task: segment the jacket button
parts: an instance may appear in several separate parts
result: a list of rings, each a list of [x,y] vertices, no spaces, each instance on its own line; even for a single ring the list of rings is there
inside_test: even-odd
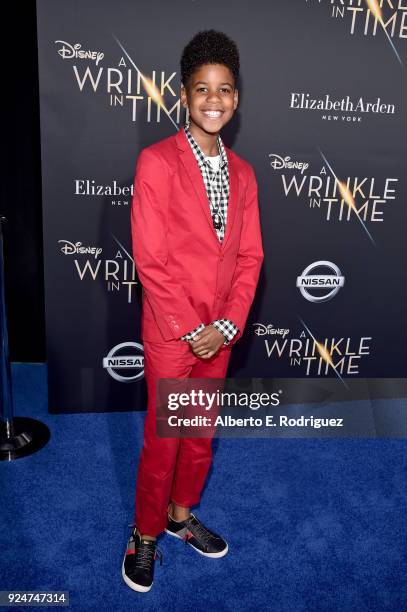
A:
[[[178,327],[180,326],[176,324],[174,326],[174,330],[177,331],[181,328]]]

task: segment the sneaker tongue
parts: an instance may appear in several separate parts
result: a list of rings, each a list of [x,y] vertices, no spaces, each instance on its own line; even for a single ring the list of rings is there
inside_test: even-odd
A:
[[[143,539],[141,539],[141,543],[151,545],[155,544],[155,541]]]

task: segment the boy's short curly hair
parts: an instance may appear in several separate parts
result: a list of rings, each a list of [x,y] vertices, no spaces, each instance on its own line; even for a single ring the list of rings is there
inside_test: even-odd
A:
[[[193,72],[203,64],[224,64],[230,69],[234,77],[235,87],[238,81],[240,65],[239,52],[236,44],[225,33],[211,29],[198,32],[185,47],[182,53],[180,62],[182,83],[186,87]]]

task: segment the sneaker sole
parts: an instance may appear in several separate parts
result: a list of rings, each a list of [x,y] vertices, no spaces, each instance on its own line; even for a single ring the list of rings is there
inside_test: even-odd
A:
[[[220,558],[226,555],[228,551],[228,545],[226,542],[226,548],[223,550],[219,552],[213,553],[206,553],[202,551],[197,548],[192,544],[188,542],[191,547],[196,551],[202,555],[206,557],[213,558]],[[167,529],[164,531],[176,538],[183,540],[183,538],[177,534]]]
[[[153,584],[153,583],[149,586],[140,585],[130,580],[125,573],[124,561],[126,556],[125,554],[122,565],[122,575],[123,579],[127,586],[128,586],[133,590],[139,592],[148,592],[151,588]]]

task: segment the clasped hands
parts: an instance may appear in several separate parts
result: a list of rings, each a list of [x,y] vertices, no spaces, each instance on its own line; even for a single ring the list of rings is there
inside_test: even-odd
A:
[[[189,343],[194,354],[204,359],[208,359],[217,353],[218,349],[225,343],[225,336],[212,325],[208,325],[192,339]]]

